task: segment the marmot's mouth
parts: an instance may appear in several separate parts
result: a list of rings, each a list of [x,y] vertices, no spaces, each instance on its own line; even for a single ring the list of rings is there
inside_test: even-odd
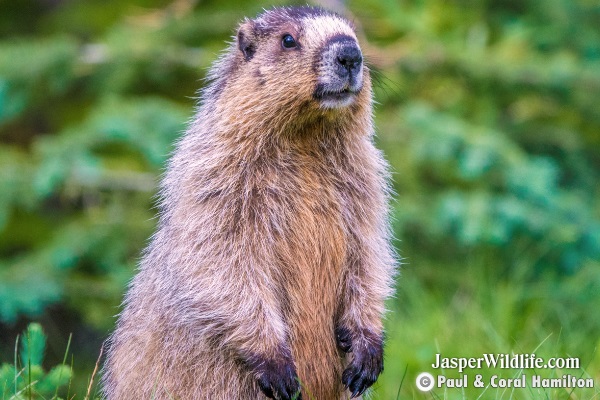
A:
[[[323,101],[344,101],[349,99],[357,94],[357,91],[347,88],[340,90],[327,90],[323,87],[316,89],[314,96],[316,100]]]
[[[355,92],[349,90],[349,89],[345,89],[339,92],[324,92],[321,96],[321,100],[345,100],[356,94]]]
[[[361,87],[357,85],[348,85],[348,83],[343,83],[342,82],[335,84],[318,83],[313,94],[313,98],[318,101],[321,108],[332,109],[342,108],[353,104],[357,95],[360,91]]]

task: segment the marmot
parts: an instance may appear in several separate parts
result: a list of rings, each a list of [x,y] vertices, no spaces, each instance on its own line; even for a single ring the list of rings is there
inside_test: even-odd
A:
[[[233,42],[212,68],[195,117],[176,146],[161,185],[160,217],[158,227],[141,260],[139,271],[130,284],[116,328],[109,341],[103,379],[104,393],[108,399],[191,399],[246,400],[263,398],[332,400],[358,397],[375,382],[383,367],[383,328],[384,300],[391,294],[395,264],[387,221],[388,183],[387,164],[373,143],[371,80],[351,23],[335,13],[309,6],[296,8],[274,8],[241,23]]]

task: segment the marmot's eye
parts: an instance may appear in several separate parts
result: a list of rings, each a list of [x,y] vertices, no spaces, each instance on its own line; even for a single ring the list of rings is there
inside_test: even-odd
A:
[[[283,36],[282,41],[282,46],[287,49],[296,47],[296,42],[294,38],[289,34],[287,34]]]

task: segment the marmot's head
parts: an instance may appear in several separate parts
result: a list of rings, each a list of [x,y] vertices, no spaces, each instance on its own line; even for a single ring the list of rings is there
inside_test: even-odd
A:
[[[319,8],[309,7],[285,7],[266,11],[253,20],[247,19],[240,25],[232,45],[222,59],[212,69],[210,77],[212,83],[205,93],[205,99],[218,96],[227,108],[244,114],[257,112],[280,119],[291,116],[292,111],[300,112],[302,116],[319,115],[369,105],[371,101],[370,78],[351,22],[336,14]]]

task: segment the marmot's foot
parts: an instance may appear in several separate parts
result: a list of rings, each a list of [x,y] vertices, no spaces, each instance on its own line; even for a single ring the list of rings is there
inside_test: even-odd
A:
[[[258,385],[263,393],[269,398],[280,400],[301,400],[300,385],[294,364],[291,355],[287,354],[282,357],[277,359],[256,358],[251,361],[251,365],[256,372]]]
[[[382,338],[369,332],[365,332],[350,339],[350,351],[352,351],[353,359],[342,375],[342,382],[347,389],[351,391],[351,398],[357,397],[363,394],[367,388],[371,386],[377,379],[379,375],[383,370],[383,342]]]

